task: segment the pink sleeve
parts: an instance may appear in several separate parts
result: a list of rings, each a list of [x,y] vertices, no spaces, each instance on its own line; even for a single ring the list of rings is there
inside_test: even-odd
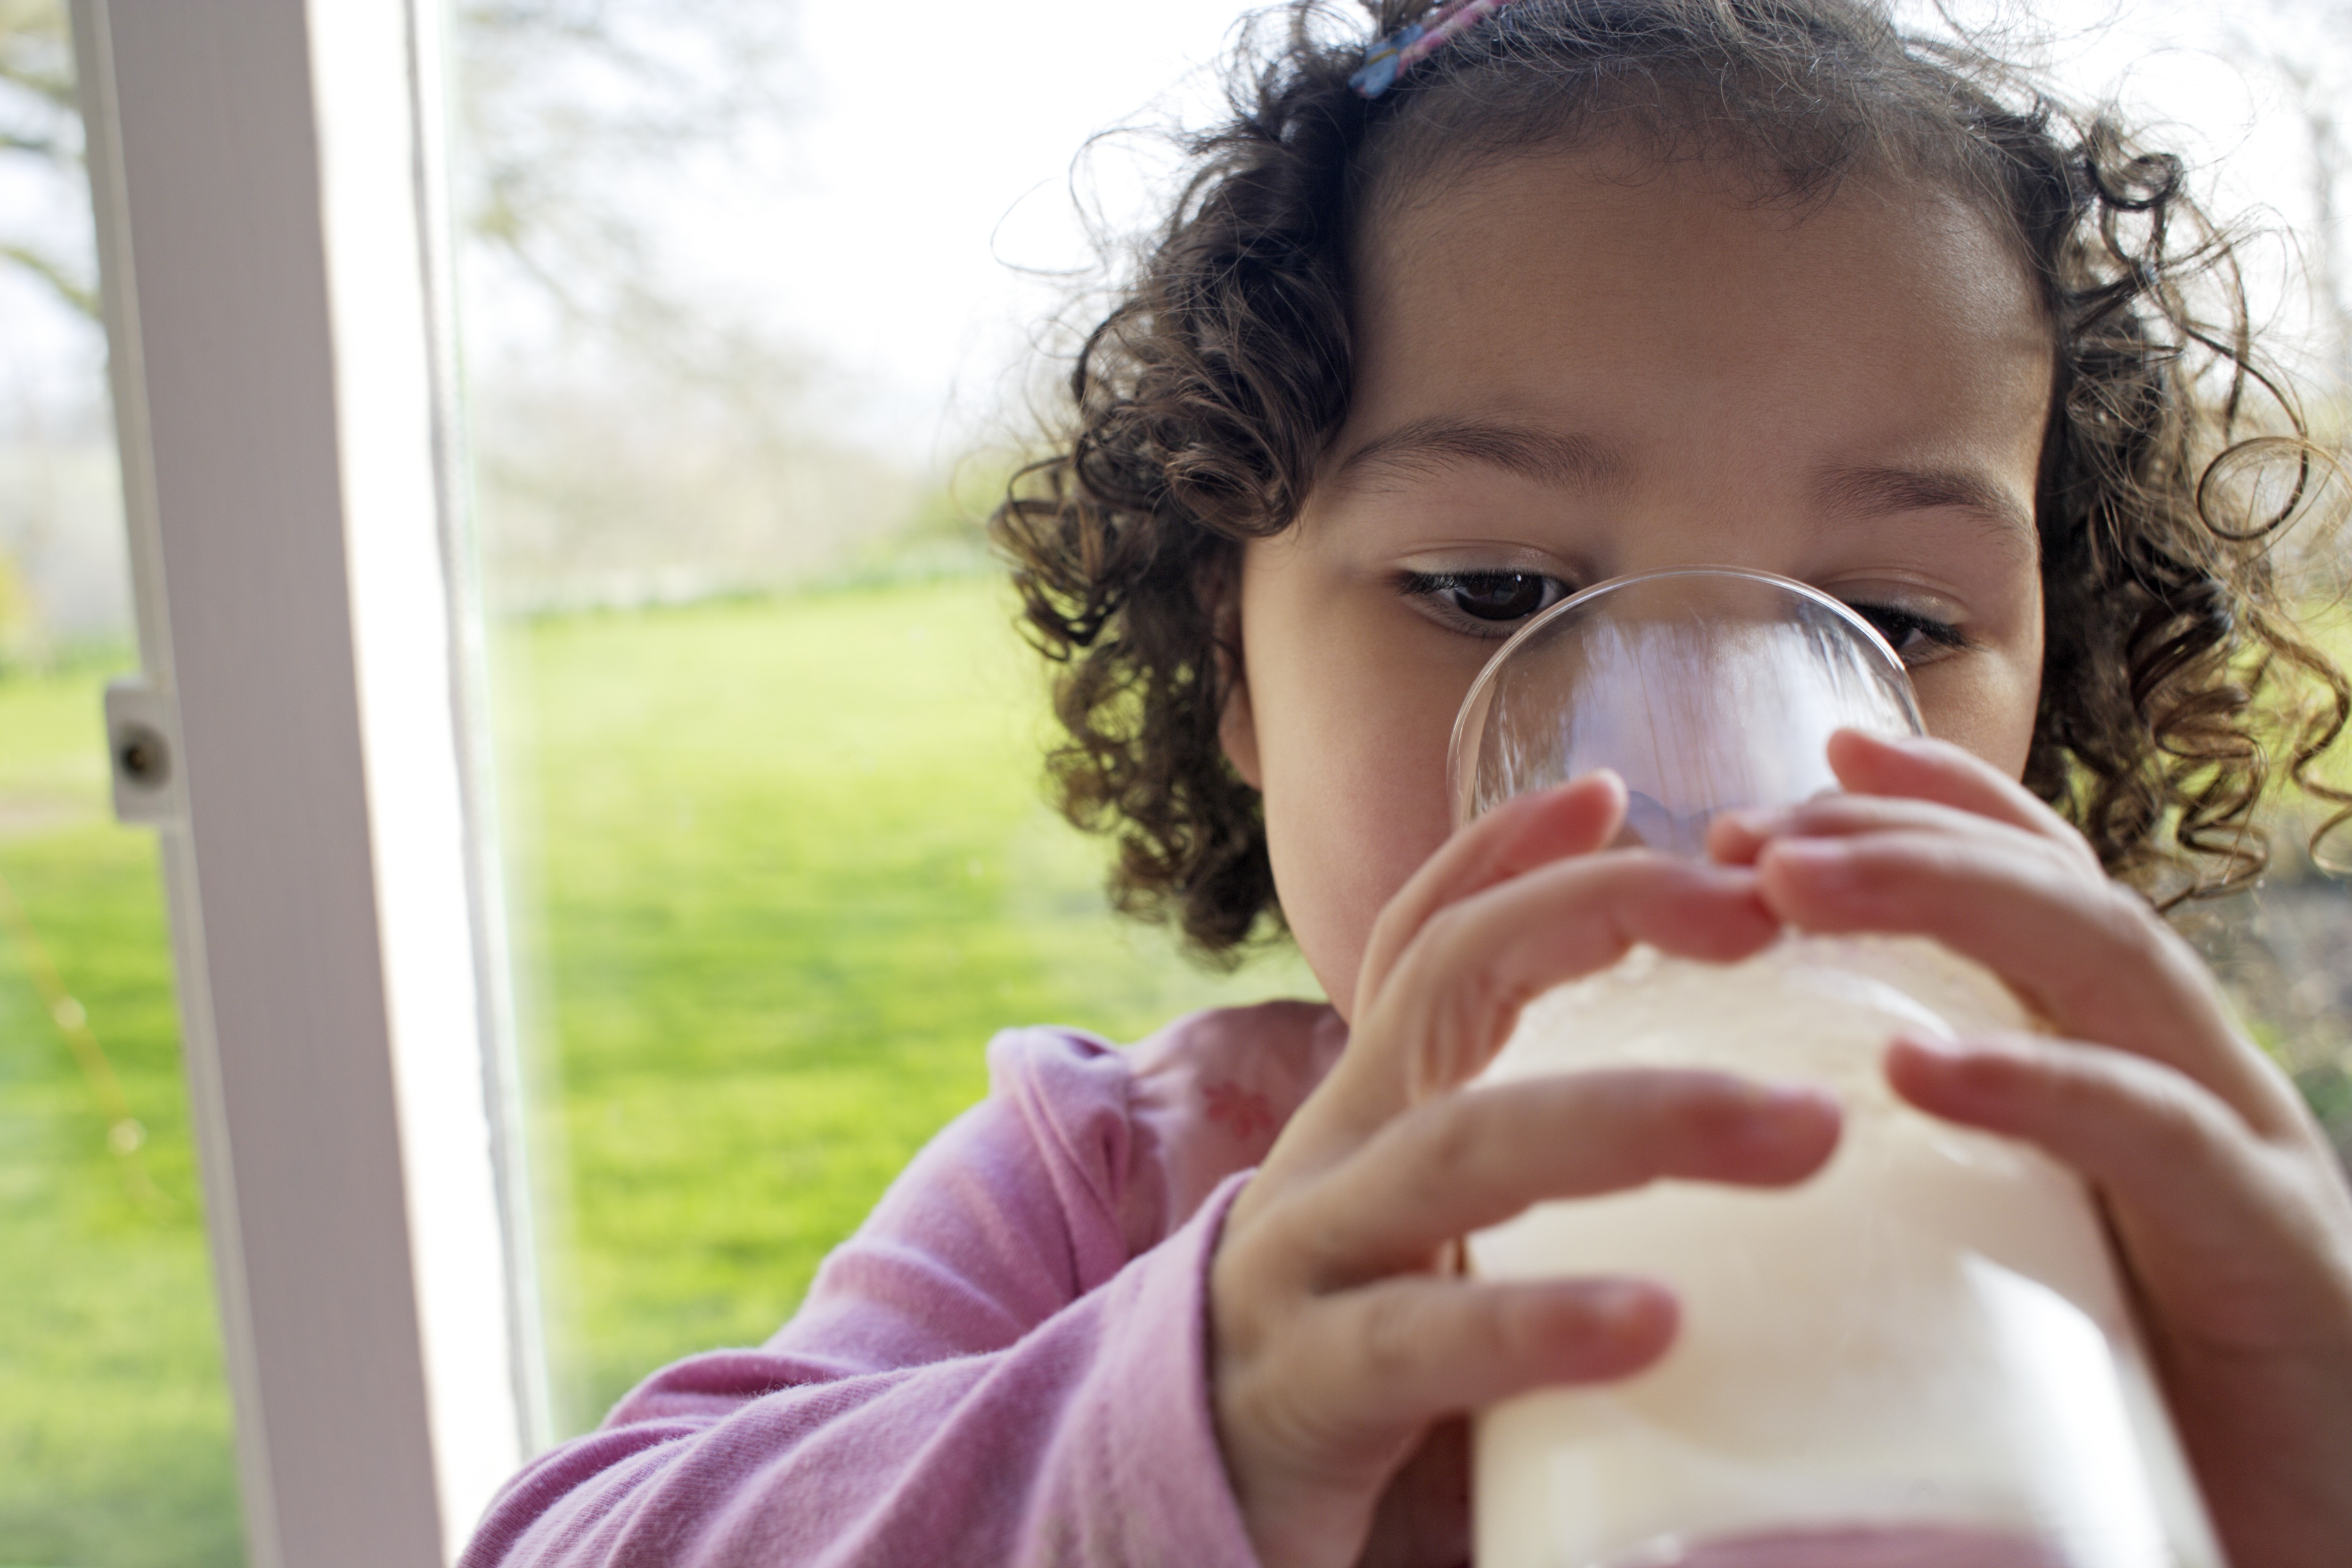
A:
[[[1255,1563],[1222,1468],[1204,1392],[1204,1279],[1219,1226],[1242,1178],[1230,1174],[1163,1240],[1169,1191],[1127,1059],[1100,1043],[1044,1030],[1003,1035],[991,1047],[992,1094],[918,1156],[860,1232],[823,1267],[803,1311],[764,1348],[700,1355],[666,1369],[629,1395],[597,1431],[541,1457],[498,1498],[461,1562],[463,1568],[719,1568],[723,1565],[1178,1563],[1249,1568]]]

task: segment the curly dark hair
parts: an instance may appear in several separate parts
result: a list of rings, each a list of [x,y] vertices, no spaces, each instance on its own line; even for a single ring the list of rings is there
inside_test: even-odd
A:
[[[1936,181],[1990,216],[2029,261],[2055,342],[2057,375],[2036,508],[2047,608],[2044,682],[2024,782],[2080,827],[2109,869],[2166,901],[2242,887],[2267,863],[2257,808],[2285,776],[2345,816],[2347,797],[2310,775],[2352,710],[2345,676],[2295,625],[2272,559],[2279,531],[2312,506],[2319,458],[2291,389],[2257,359],[2233,241],[2193,204],[2179,158],[2137,146],[2106,113],[2075,114],[1976,44],[1906,35],[1874,0],[1525,0],[1448,45],[1374,100],[1350,90],[1366,33],[1318,0],[1297,0],[1254,19],[1235,57],[1230,121],[1189,142],[1192,176],[1070,372],[1065,433],[1013,481],[990,528],[1013,566],[1029,638],[1055,664],[1055,710],[1067,735],[1048,759],[1061,806],[1075,823],[1116,836],[1113,900],[1127,912],[1177,921],[1197,954],[1229,955],[1268,919],[1279,921],[1259,801],[1220,749],[1221,672],[1233,656],[1229,588],[1243,542],[1288,527],[1351,395],[1348,242],[1364,210],[1432,172],[1602,133],[1672,154],[1735,155],[1759,176],[1759,200],[1820,201],[1857,172]],[[1370,23],[1383,37],[1426,9],[1412,0],[1377,0]]]

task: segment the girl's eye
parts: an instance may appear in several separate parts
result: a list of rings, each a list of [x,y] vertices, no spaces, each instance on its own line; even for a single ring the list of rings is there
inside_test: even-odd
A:
[[[1541,574],[1515,572],[1465,572],[1436,574],[1406,573],[1400,585],[1404,595],[1421,602],[1443,621],[1474,636],[1505,636],[1519,623],[1561,601],[1570,591],[1560,580]]]
[[[1906,667],[1915,668],[1934,662],[1969,645],[1967,636],[1951,625],[1915,612],[1892,606],[1853,603],[1847,606],[1878,630]]]

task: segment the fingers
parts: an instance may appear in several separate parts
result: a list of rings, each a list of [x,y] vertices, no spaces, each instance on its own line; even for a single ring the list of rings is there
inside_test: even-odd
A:
[[[2102,874],[2095,854],[2078,832],[2017,783],[1972,754],[1948,742],[1924,738],[1892,740],[1857,731],[1840,731],[1830,741],[1829,758],[1845,790],[1781,808],[1727,813],[1713,825],[1709,838],[1710,854],[1726,864],[1749,864],[1764,843],[1778,835],[1841,836],[1905,826],[1937,826],[1959,830],[1993,824],[2028,833],[2064,853],[2069,863],[2090,874]]]
[[[1803,930],[1822,932],[1872,931],[1926,935],[1990,967],[2014,986],[2064,1035],[2124,1043],[2200,1080],[2264,1133],[2279,1132],[2298,1115],[2293,1097],[2241,1039],[2200,962],[2140,899],[2104,879],[2084,876],[2044,843],[1995,829],[1968,834],[1911,828],[1841,837],[1775,837],[1756,858],[1759,885],[1767,906]]]
[[[1486,1283],[1418,1275],[1320,1300],[1298,1323],[1292,1338],[1297,1387],[1316,1392],[1315,1409],[1297,1418],[1329,1424],[1323,1435],[1339,1450],[1393,1443],[1397,1433],[1537,1387],[1622,1377],[1658,1358],[1673,1340],[1678,1313],[1673,1296],[1659,1285],[1634,1279],[1589,1279],[1516,1283]]]
[[[2015,779],[1959,746],[1924,736],[1891,739],[1854,730],[1835,732],[1828,745],[1828,761],[1845,790],[1859,795],[1907,797],[1928,801],[2074,845],[2083,842],[2074,828]]]
[[[1625,788],[1615,773],[1603,770],[1545,791],[1517,797],[1486,814],[1449,839],[1391,900],[1375,924],[1359,973],[1359,1002],[1376,992],[1402,952],[1435,910],[1539,866],[1564,858],[1591,853],[1610,842],[1622,818]]]
[[[1889,1048],[1885,1065],[1889,1081],[1905,1099],[1939,1117],[2032,1142],[2110,1191],[2140,1205],[2164,1208],[2195,1229],[2200,1217],[2210,1226],[2215,1194],[2243,1182],[2224,1152],[2230,1145],[2229,1110],[2179,1075],[2129,1054],[2030,1037],[2007,1037],[1995,1040],[1959,1042],[1900,1039]]]
[[[2282,1131],[2300,1114],[2296,1100],[2240,1036],[2201,963],[2141,900],[2109,880],[2079,835],[2000,770],[1946,742],[1842,731],[1831,742],[1831,761],[1848,790],[1776,812],[1727,815],[1709,843],[1719,859],[1755,867],[1767,907],[1799,928],[1820,932],[1876,931],[1928,935],[1992,968],[2065,1034],[2126,1043],[2192,1076],[2265,1134]]]
[[[1433,1250],[1451,1238],[1507,1219],[1540,1200],[1595,1195],[1670,1177],[1771,1186],[1802,1180],[1824,1163],[1837,1142],[1841,1114],[1833,1099],[1811,1088],[1766,1086],[1715,1073],[1620,1069],[1523,1079],[1492,1089],[1457,1092],[1425,1102],[1391,1123],[1360,1151],[1302,1189],[1249,1245],[1265,1248],[1268,1269],[1307,1290],[1330,1291],[1428,1264]]]
[[[1406,1083],[1415,1096],[1459,1084],[1482,1068],[1509,1032],[1523,1004],[1553,985],[1607,968],[1640,942],[1678,955],[1727,963],[1761,950],[1779,931],[1748,873],[1637,852],[1559,863],[1531,872],[1438,912],[1402,956],[1372,1011],[1381,1028],[1375,1037],[1416,1043]]]
[[[1709,826],[1709,857],[1721,864],[1753,865],[1766,845],[1780,837],[1836,838],[1907,829],[1949,833],[1965,837],[2021,837],[2072,874],[2090,880],[2105,875],[2084,840],[2070,827],[2056,835],[2029,830],[1953,805],[1914,797],[1835,793],[1777,810],[1726,812]]]
[[[1426,1422],[1547,1384],[1611,1378],[1637,1370],[1663,1352],[1675,1329],[1674,1301],[1660,1287],[1632,1280],[1475,1282],[1431,1271],[1439,1245],[1544,1198],[1612,1191],[1672,1174],[1758,1184],[1796,1181],[1825,1161],[1837,1138],[1838,1110],[1812,1090],[1764,1089],[1724,1075],[1631,1069],[1522,1080],[1501,1089],[1449,1095],[1418,1107],[1320,1178],[1292,1185],[1252,1215],[1235,1205],[1212,1268],[1220,1428],[1245,1468],[1268,1467],[1251,1485],[1328,1501],[1327,1524],[1354,1519],[1355,1479],[1376,1488]],[[1263,1170],[1251,1190],[1275,1191]]]
[[[1607,967],[1639,942],[1681,955],[1730,962],[1763,949],[1780,929],[1758,899],[1753,873],[1629,850],[1555,862],[1506,879],[1438,910],[1425,921],[1369,1005],[1360,1005],[1349,1049],[1325,1086],[1295,1120],[1283,1157],[1318,1163],[1350,1150],[1414,1101],[1464,1081],[1482,1068],[1507,1037],[1523,1004],[1550,986]]]
[[[2352,1299],[2352,1280],[2298,1261],[2342,1255],[2320,1241],[2352,1219],[2342,1184],[2310,1180],[2329,1168],[2306,1124],[2295,1128],[2285,1149],[2258,1140],[2224,1103],[2179,1072],[2124,1050],[2043,1037],[2006,1037],[1971,1042],[1897,1041],[1886,1057],[1886,1074],[1898,1093],[1919,1108],[1948,1120],[2029,1141],[2082,1173],[2105,1194],[2136,1270],[2175,1323],[2210,1341],[2249,1348],[2282,1321],[2337,1322]]]
[[[1261,1561],[1345,1563],[1357,1560],[1379,1496],[1431,1421],[1549,1384],[1598,1381],[1638,1371],[1664,1352],[1675,1331],[1676,1308],[1669,1293],[1643,1280],[1596,1279],[1489,1285],[1423,1275],[1313,1302],[1247,1356],[1248,1371],[1219,1383],[1216,1414],[1236,1492]],[[1465,1523],[1458,1485],[1449,1510],[1455,1532]],[[1234,1349],[1220,1328],[1219,1359]],[[1442,1528],[1415,1531],[1442,1542]]]
[[[1226,1243],[1216,1267],[1300,1308],[1255,1328],[1247,1312],[1227,1321],[1224,1345],[1266,1370],[1231,1391],[1226,1420],[1276,1437],[1278,1447],[1373,1468],[1393,1460],[1395,1445],[1433,1420],[1545,1385],[1611,1379],[1634,1373],[1664,1352],[1675,1331],[1675,1302],[1659,1285],[1618,1278],[1487,1283],[1422,1272],[1439,1241],[1508,1216],[1540,1198],[1590,1195],[1669,1175],[1761,1184],[1797,1181],[1823,1163],[1836,1142],[1839,1113],[1830,1098],[1810,1089],[1767,1089],[1722,1075],[1627,1070],[1524,1080],[1496,1089],[1458,1093],[1415,1109],[1348,1162]]]

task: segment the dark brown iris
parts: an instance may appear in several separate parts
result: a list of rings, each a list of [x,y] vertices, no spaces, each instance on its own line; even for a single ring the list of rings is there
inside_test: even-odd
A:
[[[1464,574],[1457,578],[1450,593],[1454,604],[1466,614],[1483,620],[1505,621],[1523,618],[1544,607],[1545,578],[1536,575],[1516,573]]]

